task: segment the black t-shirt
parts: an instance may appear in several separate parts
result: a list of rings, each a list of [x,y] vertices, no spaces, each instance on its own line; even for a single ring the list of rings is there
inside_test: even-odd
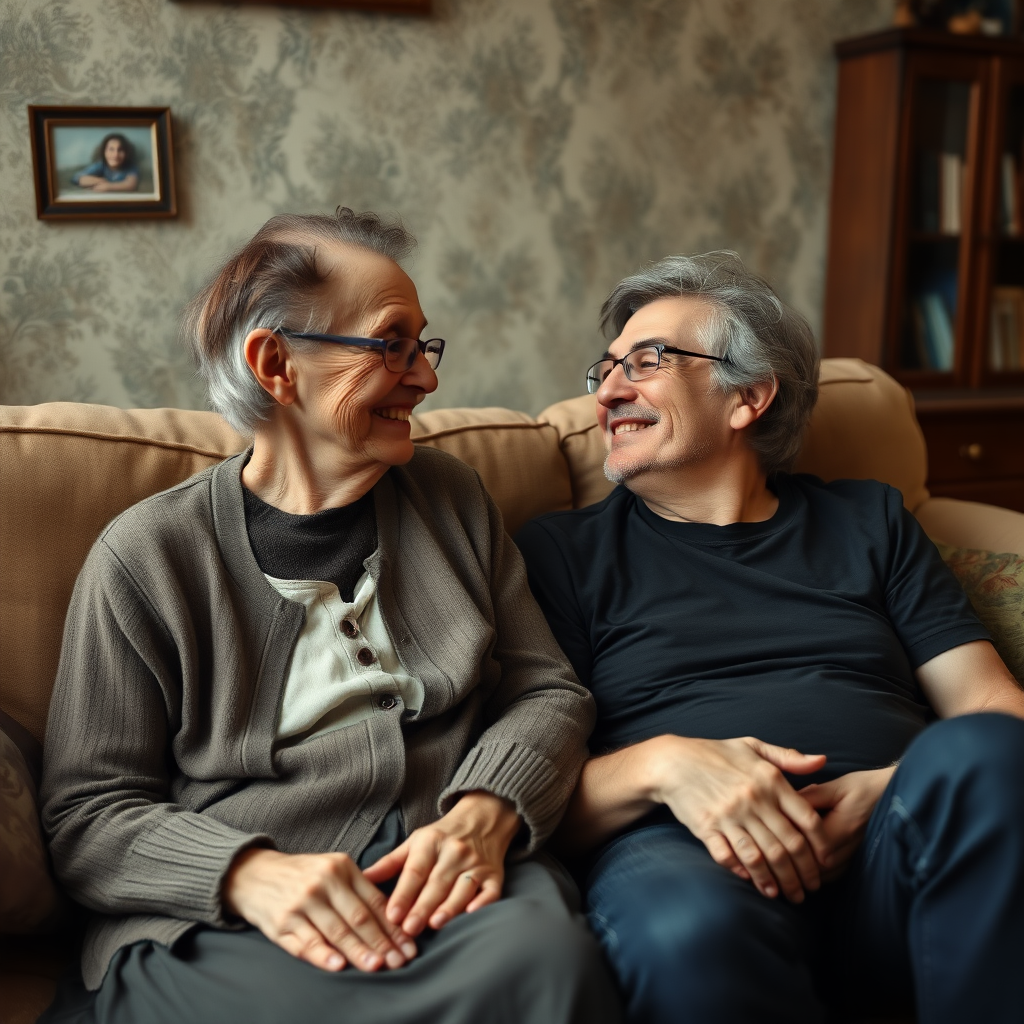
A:
[[[780,505],[769,521],[722,526],[665,521],[621,485],[605,501],[584,509],[545,515],[526,525],[517,538],[528,567],[532,589],[580,679],[594,694],[599,716],[590,749],[600,753],[665,733],[719,739],[749,735],[808,753],[827,753],[827,768],[806,783],[892,763],[933,716],[912,670],[951,647],[988,637],[958,583],[892,487],[871,480],[824,483],[815,477],[779,475],[774,485]]]

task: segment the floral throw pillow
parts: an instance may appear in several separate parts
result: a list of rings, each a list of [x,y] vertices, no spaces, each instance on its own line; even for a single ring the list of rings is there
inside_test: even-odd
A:
[[[23,751],[12,735],[22,739],[22,730],[5,715],[0,718],[0,933],[21,934],[51,930],[60,924],[62,901],[51,875],[47,853],[43,841],[36,802],[36,784],[30,765],[32,750]],[[11,735],[3,729],[6,724]]]
[[[1012,674],[1024,685],[1024,556],[1012,553],[996,553],[983,550],[959,548],[939,543],[937,546],[943,559],[954,573],[966,592],[976,613],[991,635],[995,647]]]

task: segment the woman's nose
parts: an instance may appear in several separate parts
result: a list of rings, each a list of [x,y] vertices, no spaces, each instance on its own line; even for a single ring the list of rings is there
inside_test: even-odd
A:
[[[432,393],[438,387],[438,379],[436,371],[431,367],[424,353],[418,351],[411,367],[404,373],[401,379],[402,384],[419,388],[426,393]]]

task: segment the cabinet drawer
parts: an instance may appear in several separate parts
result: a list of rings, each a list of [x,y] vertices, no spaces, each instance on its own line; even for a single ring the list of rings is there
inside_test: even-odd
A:
[[[1024,412],[1017,410],[1001,410],[989,412],[918,414],[928,448],[929,483],[971,481],[1012,477],[1024,477]]]

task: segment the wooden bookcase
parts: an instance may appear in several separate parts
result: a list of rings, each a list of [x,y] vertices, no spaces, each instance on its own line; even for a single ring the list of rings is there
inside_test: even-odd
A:
[[[839,78],[824,324],[824,355],[857,356],[884,368],[913,391],[929,452],[929,487],[934,494],[1024,509],[1024,40],[955,35],[915,29],[894,29],[837,43]]]

